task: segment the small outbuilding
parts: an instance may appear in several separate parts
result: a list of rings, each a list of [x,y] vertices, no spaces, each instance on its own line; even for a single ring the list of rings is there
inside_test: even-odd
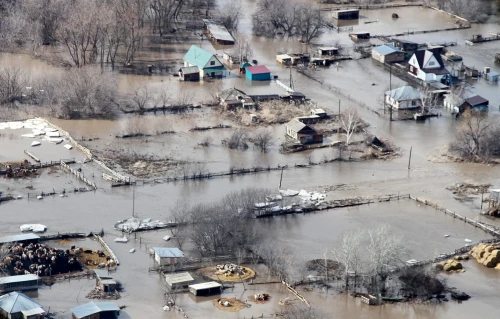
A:
[[[413,52],[418,50],[419,48],[419,44],[415,42],[403,39],[395,38],[391,40],[393,42],[393,46],[400,50],[413,54]]]
[[[276,61],[282,64],[288,65],[292,63],[292,56],[291,56],[287,54],[279,54],[277,55],[276,56]]]
[[[392,108],[397,109],[411,109],[420,108],[422,104],[422,95],[420,91],[410,86],[405,86],[389,91],[385,92],[385,103]]]
[[[190,67],[183,67],[179,69],[179,76],[181,80],[186,81],[199,81],[200,79],[200,71],[198,67],[196,66],[192,66]]]
[[[318,133],[316,130],[295,118],[286,124],[286,135],[291,138],[302,144],[318,143],[322,143],[323,139],[323,134]]]
[[[116,291],[116,288],[117,284],[115,280],[112,279],[114,278],[110,275],[108,270],[99,269],[95,269],[94,271],[96,278],[96,286],[101,288],[103,292],[112,292]]]
[[[206,32],[213,41],[218,44],[225,45],[232,45],[236,42],[225,26],[211,19],[202,19],[204,23]]]
[[[470,109],[479,111],[483,111],[487,110],[489,105],[489,101],[486,99],[478,95],[465,99],[465,100],[462,105],[459,106],[459,112],[461,113],[465,111],[466,109]]]
[[[204,296],[217,294],[221,294],[222,292],[222,285],[216,282],[212,281],[213,282],[208,282],[197,284],[190,285],[188,286],[189,290],[193,295],[198,296]]]
[[[328,118],[327,112],[325,110],[318,108],[316,109],[312,109],[311,111],[311,115],[315,115],[322,119]]]
[[[38,284],[39,276],[32,274],[27,274],[25,275],[10,276],[4,277],[0,277],[0,292],[2,293],[16,291],[38,290]]]
[[[184,255],[183,253],[180,249],[176,248],[171,248],[155,247],[153,248],[154,254],[154,258],[157,264],[161,266],[166,265],[173,265],[177,263],[182,259],[186,257]]]
[[[73,319],[117,319],[119,315],[120,309],[115,303],[111,302],[90,302],[70,309]]]
[[[355,41],[362,40],[369,40],[370,38],[370,33],[368,32],[352,32],[354,33],[350,33],[349,35],[351,39],[351,40]]]
[[[318,49],[318,53],[322,56],[329,56],[338,55],[339,53],[339,49],[335,47],[319,47]]]
[[[239,68],[240,75],[241,74],[245,74],[246,70],[246,68],[252,66],[252,64],[248,62],[242,62],[244,63],[240,63]]]
[[[15,319],[41,319],[45,317],[45,312],[40,304],[35,301],[22,293],[14,292],[9,293],[0,297],[0,318]]]
[[[225,107],[226,110],[232,110],[240,108],[251,109],[255,108],[255,104],[253,99],[248,95],[244,92],[233,87],[222,91],[217,93],[217,96],[221,105]]]
[[[382,45],[372,49],[372,57],[373,59],[382,63],[386,63],[403,62],[405,58],[405,53],[402,51],[390,45]]]
[[[338,20],[355,20],[359,19],[359,9],[347,9],[343,10],[337,10],[332,12],[332,17]]]
[[[251,80],[254,81],[264,81],[271,80],[271,72],[267,67],[263,65],[258,65],[260,66],[250,66],[246,67],[246,78]]]
[[[166,282],[168,287],[172,289],[187,289],[189,285],[193,283],[194,279],[193,278],[189,273],[190,272],[183,272],[179,273],[176,273],[166,274],[165,277]]]

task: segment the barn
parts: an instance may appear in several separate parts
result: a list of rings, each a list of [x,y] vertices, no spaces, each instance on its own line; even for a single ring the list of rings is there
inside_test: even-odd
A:
[[[247,66],[245,70],[246,70],[246,78],[251,80],[254,81],[264,81],[271,80],[271,76],[270,71],[267,67],[263,65],[258,65],[260,66]]]

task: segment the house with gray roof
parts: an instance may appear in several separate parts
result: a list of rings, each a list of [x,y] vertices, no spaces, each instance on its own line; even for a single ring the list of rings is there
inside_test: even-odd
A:
[[[398,49],[391,45],[385,44],[380,46],[379,46],[372,49],[372,57],[373,59],[382,63],[386,63],[403,62],[405,57],[405,52],[402,51]]]
[[[116,304],[112,302],[90,302],[70,309],[73,319],[114,319],[118,318],[120,312],[120,308]]]
[[[323,143],[323,135],[311,127],[300,121],[296,118],[295,118],[287,123],[286,124],[286,136],[290,139],[294,140],[294,141],[302,144],[319,143]]]
[[[44,318],[45,312],[40,304],[22,293],[16,292],[11,292],[11,293],[4,295],[0,297],[0,317],[10,319],[33,319]]]
[[[184,64],[184,68],[189,67],[198,67],[199,71],[199,78],[208,77],[221,77],[225,76],[228,71],[224,65],[220,61],[215,54],[201,48],[193,44],[183,58]]]
[[[385,103],[390,107],[394,109],[414,109],[422,107],[422,93],[418,90],[410,86],[404,86],[399,88],[385,92]]]

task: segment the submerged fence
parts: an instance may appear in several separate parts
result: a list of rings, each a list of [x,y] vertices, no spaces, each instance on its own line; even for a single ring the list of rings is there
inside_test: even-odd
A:
[[[67,172],[69,172],[76,176],[79,179],[89,186],[95,189],[97,189],[95,182],[89,180],[85,177],[83,173],[77,170],[71,169],[71,167],[61,160],[60,164],[62,169]]]

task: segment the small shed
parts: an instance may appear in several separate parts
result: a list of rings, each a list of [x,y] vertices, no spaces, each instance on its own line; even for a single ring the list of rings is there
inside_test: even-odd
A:
[[[235,43],[234,39],[225,26],[213,20],[209,19],[202,19],[205,25],[205,28],[209,36],[212,40],[218,44],[225,45],[231,45]]]
[[[478,110],[480,111],[487,110],[489,105],[489,101],[486,99],[478,95],[477,95],[466,99],[465,100],[463,104],[459,106],[459,112],[461,113],[465,111],[467,109]]]
[[[382,63],[389,63],[400,62],[404,61],[405,56],[404,52],[390,45],[382,45],[372,49],[372,57],[373,59]]]
[[[116,319],[119,315],[120,309],[115,303],[111,302],[90,302],[70,309],[73,319]]]
[[[396,39],[398,38],[390,40],[393,41],[393,46],[400,50],[411,53],[418,50],[419,48],[419,44],[415,42],[403,39]]]
[[[38,290],[38,284],[39,276],[32,274],[27,274],[25,275],[12,276],[4,277],[0,277],[0,292],[2,293],[14,291]]]
[[[490,72],[486,74],[486,79],[489,81],[493,82],[497,82],[499,79],[499,73],[495,72]]]
[[[269,69],[265,66],[264,65],[261,65],[257,66],[250,66],[246,67],[246,78],[251,80],[254,81],[264,81],[271,80],[271,73]]]
[[[216,282],[212,281],[213,282],[208,282],[197,284],[190,285],[188,286],[189,290],[193,295],[198,296],[204,296],[217,294],[221,294],[222,290],[222,285]]]
[[[185,257],[183,253],[180,249],[176,248],[171,248],[155,247],[153,248],[154,254],[154,258],[157,263],[161,266],[166,265],[173,265],[179,261],[181,259]]]
[[[246,72],[246,68],[250,66],[252,66],[252,64],[248,62],[244,62],[239,65],[239,70],[240,74],[244,74]]]
[[[165,279],[168,287],[172,289],[185,289],[194,281],[193,277],[188,273],[190,272],[183,272],[179,273],[166,274]]]
[[[363,40],[369,40],[370,38],[370,33],[368,32],[354,32],[349,34],[350,38],[354,41]]]
[[[39,242],[40,238],[39,236],[31,233],[27,234],[23,234],[15,235],[10,236],[0,237],[0,244],[11,243],[35,243]]]
[[[302,144],[318,143],[322,143],[323,139],[323,134],[319,133],[311,127],[303,123],[296,118],[286,123],[286,135],[291,138]]]
[[[183,67],[179,69],[179,76],[181,80],[186,81],[199,81],[200,79],[200,71],[198,67],[196,66],[191,66],[189,67]]]
[[[327,118],[328,116],[326,111],[320,108],[316,109],[312,109],[311,111],[311,115],[315,115],[321,118],[322,119]]]
[[[276,61],[282,64],[283,64],[287,65],[292,63],[292,57],[290,55],[286,54],[280,54],[276,55]]]
[[[40,304],[22,293],[14,292],[9,293],[0,297],[0,318],[15,319],[38,319],[44,318],[45,312]]]
[[[117,283],[109,273],[108,270],[99,269],[95,269],[94,271],[96,278],[96,286],[101,288],[103,292],[112,292],[116,291],[116,289]]]
[[[318,49],[318,53],[322,56],[329,56],[338,55],[339,53],[339,49],[335,47],[319,47]]]
[[[338,20],[355,20],[359,19],[359,9],[347,9],[343,10],[337,10],[332,12],[332,17]]]

